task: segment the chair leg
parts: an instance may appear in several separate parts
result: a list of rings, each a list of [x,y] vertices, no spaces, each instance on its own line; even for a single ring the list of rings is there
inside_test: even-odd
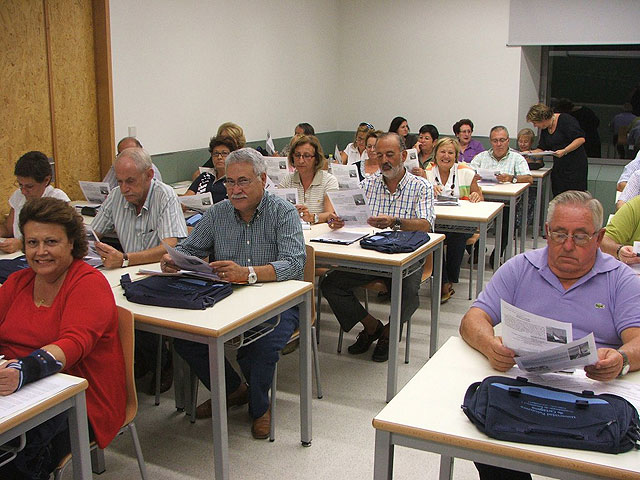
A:
[[[369,309],[369,304],[368,291],[365,287],[364,291],[365,309],[368,313]]]
[[[271,419],[269,441],[271,442],[275,441],[275,428],[276,406],[276,400],[277,378],[277,373],[278,367],[276,361],[270,392],[270,403]]]
[[[315,326],[312,326],[311,329],[312,351],[313,356],[313,360],[316,378],[317,396],[318,399],[322,399],[323,396],[320,379],[320,372],[319,363],[318,350],[316,342],[317,331]],[[272,417],[272,423],[273,421],[273,415]]]
[[[191,395],[190,393],[191,398],[189,414],[191,423],[195,423],[196,419],[197,399],[199,382],[198,378],[193,371],[190,371],[190,389]]]
[[[163,342],[164,340],[162,335],[158,335],[159,339],[158,342],[156,364],[155,387],[155,405],[158,406],[160,402],[160,392],[161,378],[162,358]]]
[[[91,455],[92,472],[96,474],[102,474],[106,469],[105,459],[104,454],[104,449],[96,448],[90,451]]]
[[[132,439],[134,446],[142,480],[147,480],[148,476],[147,475],[146,466],[142,452],[138,436],[136,427],[134,422],[131,422],[128,426]]]
[[[410,348],[411,326],[411,318],[409,318],[407,322],[407,327],[405,345],[405,361],[404,359],[405,365],[409,363],[410,352]]]
[[[474,259],[474,256],[476,248],[477,248],[476,244],[473,244],[471,250],[469,266],[469,286],[468,299],[470,300],[472,299],[473,285]]]
[[[338,340],[337,353],[341,353],[342,348],[343,336],[344,332],[341,326],[340,328]]]

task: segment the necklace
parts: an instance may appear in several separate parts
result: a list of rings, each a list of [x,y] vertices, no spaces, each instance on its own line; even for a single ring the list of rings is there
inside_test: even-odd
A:
[[[36,301],[35,300],[35,304],[38,308],[43,306],[44,304],[45,306],[46,301],[45,299],[41,299]]]

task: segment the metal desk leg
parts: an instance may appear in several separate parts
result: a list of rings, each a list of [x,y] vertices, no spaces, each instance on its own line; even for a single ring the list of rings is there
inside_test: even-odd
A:
[[[496,232],[495,237],[496,247],[499,251],[501,243],[502,229],[502,224],[504,220],[503,216],[504,208],[496,217]],[[500,255],[494,253],[494,263],[493,268],[495,272],[500,266]]]
[[[381,430],[376,430],[375,435],[374,473],[374,480],[391,480],[393,475],[393,466],[394,446],[391,442],[391,435],[389,432]]]
[[[441,456],[440,465],[439,480],[452,480],[454,458],[442,455]]]
[[[74,396],[73,400],[74,406],[69,410],[68,419],[70,431],[71,448],[73,467],[73,476],[74,480],[87,480],[92,479],[91,462],[90,458],[88,424],[86,408],[85,392],[83,391]]]
[[[438,341],[439,319],[441,294],[442,272],[442,264],[443,248],[444,242],[441,242],[435,249],[433,252],[433,276],[431,284],[431,314],[430,337],[429,359],[436,353],[438,347]]]
[[[313,290],[304,294],[304,302],[299,305],[299,313],[300,323],[299,327],[300,337],[300,361],[299,365],[300,387],[300,411],[301,433],[301,441],[302,445],[307,447],[311,446],[312,434],[312,418],[311,405],[312,389],[311,334],[311,302],[313,302]]]
[[[220,338],[211,338],[209,341],[209,360],[211,392],[212,414],[213,443],[214,453],[214,478],[217,480],[229,480],[228,439],[226,400],[225,375],[224,358],[224,344]]]
[[[508,236],[504,258],[505,262],[513,256],[514,248],[514,240],[515,214],[515,210],[517,203],[515,197],[510,197],[509,202]],[[496,245],[497,250],[497,254],[494,255],[494,257],[500,257],[500,244]]]
[[[485,258],[488,223],[481,223],[479,228],[480,232],[479,243],[478,247],[479,249],[478,254],[479,258],[477,270],[476,293],[476,297],[479,295],[483,288],[484,277],[485,271]],[[473,261],[473,254],[470,261]]]
[[[526,239],[527,225],[528,221],[527,216],[528,218],[528,209],[529,187],[524,192],[522,199],[522,207],[521,230],[521,238],[520,253],[524,253],[525,249]]]
[[[545,194],[544,192],[545,197],[544,202],[542,206],[542,221],[541,228],[543,228],[546,222],[547,214],[547,208],[550,201],[551,192],[551,188],[550,173],[545,180],[544,185],[545,183]]]
[[[536,198],[534,214],[533,227],[533,248],[536,249],[537,247],[538,238],[540,229],[541,211],[544,208],[542,204],[542,191],[544,183],[544,177],[540,177],[535,179],[536,183]]]
[[[392,273],[391,297],[389,347],[388,371],[386,401],[388,402],[394,397],[397,391],[398,352],[400,325],[400,309],[402,290],[402,267],[394,267]]]

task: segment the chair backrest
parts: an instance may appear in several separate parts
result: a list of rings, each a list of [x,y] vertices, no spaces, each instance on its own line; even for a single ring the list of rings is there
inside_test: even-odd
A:
[[[124,426],[128,425],[136,416],[138,405],[134,373],[134,317],[132,312],[122,307],[118,306],[118,320],[119,326],[118,331],[120,340],[122,347],[125,365],[125,375],[127,394],[126,412]]]

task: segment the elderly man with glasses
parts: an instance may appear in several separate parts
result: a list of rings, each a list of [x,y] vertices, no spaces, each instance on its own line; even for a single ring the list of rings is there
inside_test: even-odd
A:
[[[499,182],[506,183],[527,183],[532,184],[533,180],[526,159],[519,153],[509,148],[509,134],[506,127],[499,125],[493,127],[490,131],[490,140],[492,148],[487,151],[481,152],[474,157],[470,164],[476,171],[480,168],[494,170],[500,172],[495,176]],[[501,246],[499,254],[502,255],[508,241],[508,232],[509,222],[503,220],[502,229]],[[509,207],[505,206],[502,217],[506,220],[509,216]],[[496,253],[495,249],[490,258],[490,264],[493,265],[493,260]],[[517,210],[521,210],[521,205],[519,205]]]
[[[600,202],[586,192],[568,191],[557,196],[549,203],[546,247],[521,254],[509,260],[499,269],[463,318],[459,333],[468,344],[485,355],[495,370],[506,371],[514,365],[514,352],[503,344],[500,336],[495,336],[493,327],[501,320],[500,300],[504,299],[508,303],[536,315],[572,323],[574,338],[581,338],[593,332],[598,350],[598,362],[585,367],[587,376],[600,381],[608,381],[640,368],[640,280],[631,269],[599,249],[604,233],[602,226],[603,211]],[[500,477],[493,466],[477,465],[482,478],[530,478],[528,474],[514,474]]]

